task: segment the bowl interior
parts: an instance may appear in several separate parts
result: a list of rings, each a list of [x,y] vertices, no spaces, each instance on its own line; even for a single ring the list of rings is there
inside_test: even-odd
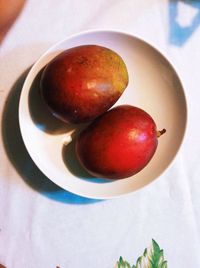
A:
[[[175,157],[180,147],[185,133],[187,112],[186,107],[186,101],[183,88],[179,79],[174,69],[164,56],[151,46],[145,42],[129,34],[111,31],[96,31],[79,34],[68,38],[49,49],[35,64],[29,73],[22,90],[19,107],[19,115],[20,127],[25,145],[29,153],[33,160],[42,172],[51,180],[58,185],[67,190],[85,197],[96,198],[111,198],[132,192],[151,182],[163,173]],[[46,108],[40,97],[39,90],[39,84],[41,71],[46,64],[54,57],[62,51],[71,47],[85,44],[95,44],[104,46],[112,49],[118,53],[124,60],[127,66],[129,74],[129,84],[124,93],[115,105],[124,104],[129,104],[140,107],[149,113],[154,119],[157,125],[158,129],[166,128],[167,132],[160,138],[157,150],[154,156],[148,165],[141,171],[132,177],[125,179],[116,181],[91,178],[79,165],[74,154],[74,143],[73,136],[74,126],[64,124],[52,116]]]

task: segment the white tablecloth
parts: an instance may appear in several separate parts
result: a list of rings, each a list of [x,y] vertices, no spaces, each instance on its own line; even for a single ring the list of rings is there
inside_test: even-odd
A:
[[[0,45],[0,111],[1,115],[0,180],[0,263],[9,268],[54,268],[58,266],[62,268],[112,268],[121,255],[131,263],[135,263],[153,237],[164,250],[164,255],[169,268],[177,268],[200,267],[200,159],[200,126],[199,122],[200,106],[200,1],[150,0],[146,1],[136,0],[95,0],[65,0],[61,1],[49,0],[28,0],[25,5],[20,15]],[[17,107],[22,84],[28,69],[46,49],[56,42],[74,33],[85,30],[100,29],[115,29],[125,31],[140,37],[163,51],[173,64],[178,72],[185,87],[189,110],[187,134],[184,143],[178,156],[171,167],[157,180],[144,188],[128,196],[112,200],[98,201],[82,198],[66,192],[55,185],[41,174],[28,155],[21,138],[17,118]]]

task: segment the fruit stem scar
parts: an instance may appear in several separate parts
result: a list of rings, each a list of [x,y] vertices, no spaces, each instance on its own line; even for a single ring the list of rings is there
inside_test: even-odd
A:
[[[166,132],[166,129],[162,129],[161,131],[157,131],[157,136],[158,138]]]

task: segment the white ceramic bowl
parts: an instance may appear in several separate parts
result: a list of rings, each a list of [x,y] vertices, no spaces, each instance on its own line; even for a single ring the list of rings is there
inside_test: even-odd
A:
[[[183,140],[186,127],[187,111],[186,100],[183,88],[178,76],[171,64],[163,55],[150,45],[142,40],[129,34],[115,31],[89,31],[69,37],[53,46],[34,64],[27,77],[22,90],[19,105],[19,119],[22,136],[26,147],[31,157],[40,170],[51,180],[62,188],[79,195],[87,197],[100,199],[117,197],[137,190],[151,182],[160,176],[170,164],[175,157]],[[158,129],[166,128],[167,132],[160,138],[157,150],[154,156],[148,165],[141,171],[132,177],[126,179],[114,181],[91,178],[79,165],[74,154],[74,144],[71,140],[71,135],[73,131],[73,126],[68,126],[52,116],[46,108],[41,99],[39,92],[39,88],[40,72],[49,61],[62,51],[66,49],[85,44],[95,44],[104,46],[112,49],[122,56],[127,66],[129,74],[129,84],[124,93],[115,105],[122,104],[129,104],[140,107],[148,112],[154,119],[157,125]]]

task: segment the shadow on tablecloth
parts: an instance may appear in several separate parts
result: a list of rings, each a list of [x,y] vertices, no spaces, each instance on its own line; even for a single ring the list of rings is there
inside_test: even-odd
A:
[[[169,8],[169,42],[174,45],[179,47],[183,46],[192,35],[195,31],[200,25],[200,1],[198,0],[169,0],[169,4],[168,2]],[[181,11],[180,5],[184,6],[184,10],[185,10],[184,14],[181,14],[182,9]],[[188,8],[192,9],[190,13],[194,13],[194,15],[190,14],[188,14],[188,13],[186,9]],[[181,19],[187,19],[187,22],[181,23]],[[188,15],[189,15],[189,20],[188,19]]]
[[[5,103],[3,114],[2,125],[2,133],[4,145],[8,156],[11,162],[23,180],[30,186],[35,190],[39,192],[45,196],[49,198],[60,202],[74,204],[88,204],[97,202],[101,200],[98,200],[86,198],[76,195],[64,190],[55,184],[46,177],[38,168],[32,160],[27,151],[23,142],[22,137],[20,132],[18,114],[18,108],[20,96],[23,84],[30,69],[29,69],[21,75],[13,86]]]

